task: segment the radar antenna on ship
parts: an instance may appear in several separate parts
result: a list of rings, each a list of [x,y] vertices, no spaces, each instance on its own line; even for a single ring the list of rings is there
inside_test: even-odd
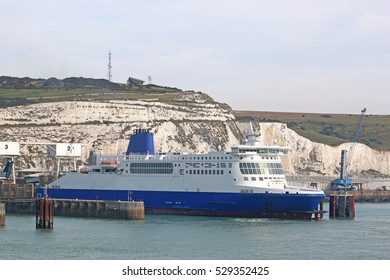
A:
[[[208,130],[206,129],[205,128],[204,135],[205,139],[208,145],[209,151],[213,150],[212,149],[212,139],[210,134]]]
[[[260,136],[260,133],[255,133],[252,123],[250,122],[248,125],[246,136],[246,145],[254,146],[259,145],[259,143],[257,139],[258,136]]]

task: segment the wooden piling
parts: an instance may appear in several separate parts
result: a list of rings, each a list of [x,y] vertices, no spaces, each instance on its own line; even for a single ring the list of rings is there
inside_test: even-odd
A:
[[[0,203],[0,226],[4,226],[5,225],[6,213],[6,205],[4,203]]]
[[[52,229],[53,227],[53,223],[54,211],[53,202],[50,198],[44,197],[36,200],[36,228],[39,229]]]

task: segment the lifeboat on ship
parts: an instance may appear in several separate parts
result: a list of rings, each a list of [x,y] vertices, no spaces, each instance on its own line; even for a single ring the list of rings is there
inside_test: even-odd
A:
[[[86,166],[81,166],[79,170],[80,173],[85,174],[89,173],[89,168]]]
[[[117,168],[119,164],[119,162],[117,161],[109,161],[103,160],[100,162],[100,166],[103,168],[108,169],[113,169],[113,170]]]

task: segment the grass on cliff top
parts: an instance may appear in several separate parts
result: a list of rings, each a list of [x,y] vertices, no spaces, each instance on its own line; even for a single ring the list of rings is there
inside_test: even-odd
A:
[[[289,128],[295,131],[300,135],[313,141],[334,146],[344,143],[352,141],[359,122],[360,114],[325,114],[303,113],[289,113],[267,112],[236,111],[235,114],[239,120],[248,121],[271,122],[279,122],[286,123]],[[390,150],[390,115],[374,115],[366,114],[358,142],[363,143],[375,149],[386,150]]]
[[[30,88],[26,89],[0,88],[0,103],[0,108],[10,106],[25,105],[33,103],[47,102],[70,101],[74,100],[81,101],[110,100],[145,100],[158,101],[168,103],[186,102],[186,98],[182,99],[181,96],[187,96],[197,93],[193,91],[184,91],[180,89],[171,87],[161,86],[153,84],[129,86],[122,84],[123,90],[112,90],[93,87],[73,88]],[[196,92],[202,94],[201,99],[206,102],[215,102],[212,98],[206,94],[198,92]],[[225,106],[226,108],[230,109],[230,106]]]
[[[177,94],[184,93],[180,90],[175,88],[169,88],[151,85],[147,86],[139,87],[140,86],[129,87],[125,90],[121,91],[113,91],[104,89],[90,88],[84,88],[66,89],[62,88],[56,89],[10,89],[0,88],[0,97],[11,99],[15,99],[20,98],[28,100],[26,101],[44,102],[70,100],[85,100],[124,99],[136,100],[139,99],[163,99],[167,102],[177,96]]]

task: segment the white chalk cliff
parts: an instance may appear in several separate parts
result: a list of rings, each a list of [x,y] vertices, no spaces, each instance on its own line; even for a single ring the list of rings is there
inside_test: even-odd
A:
[[[128,138],[134,129],[139,128],[151,129],[154,134],[156,151],[176,151],[205,152],[209,150],[206,134],[210,136],[213,144],[211,148],[216,149],[230,150],[231,145],[243,142],[247,123],[239,123],[230,109],[220,104],[204,98],[202,93],[189,95],[182,95],[174,102],[165,103],[154,100],[131,101],[126,100],[50,102],[23,106],[9,107],[0,109],[0,141],[12,141],[26,143],[58,142],[67,143],[73,138],[75,142],[83,143],[83,161],[86,161],[91,152],[102,154],[124,154],[128,143]],[[274,144],[290,146],[292,150],[290,154],[284,158],[286,173],[293,174],[335,176],[339,173],[340,154],[342,149],[349,150],[350,143],[335,147],[313,142],[300,136],[284,124],[276,123],[255,123],[254,125],[260,132],[260,142],[269,145]],[[389,176],[390,168],[390,152],[374,150],[362,144],[357,144],[354,151],[351,167],[351,175],[357,176],[363,172],[381,176]],[[39,145],[27,145],[22,147],[21,156],[16,160],[16,164],[23,168],[49,166],[54,160],[47,157],[45,149]]]

